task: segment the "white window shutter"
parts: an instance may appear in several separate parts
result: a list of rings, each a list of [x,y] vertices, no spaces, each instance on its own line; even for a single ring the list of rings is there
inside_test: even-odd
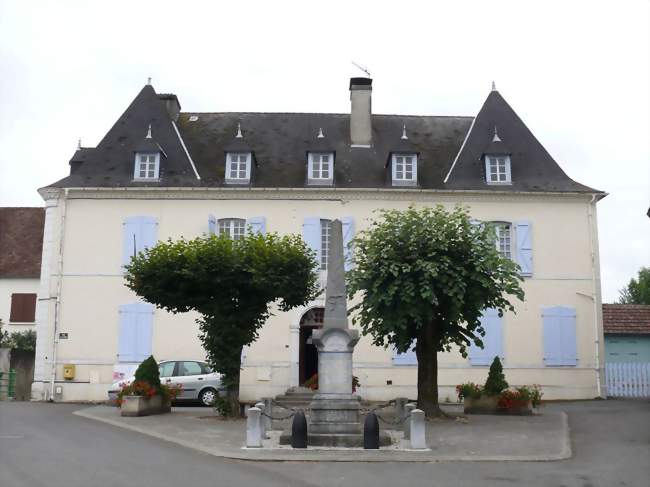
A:
[[[303,238],[310,249],[316,253],[315,257],[320,269],[321,255],[321,223],[319,217],[306,217],[303,222]]]
[[[517,251],[516,254],[517,264],[521,267],[520,276],[531,277],[533,274],[533,258],[532,235],[532,223],[527,220],[524,220],[515,222],[516,228]]]
[[[470,364],[476,366],[489,366],[497,355],[503,360],[502,341],[502,317],[499,317],[497,309],[490,308],[483,311],[483,315],[480,320],[485,331],[485,335],[482,339],[484,347],[481,349],[473,343],[470,345],[468,353]]]
[[[259,216],[257,217],[253,217],[249,218],[246,222],[247,227],[251,226],[251,230],[254,235],[258,233],[264,235],[266,234],[266,218],[263,216]]]
[[[140,362],[152,355],[152,343],[153,321],[154,306],[148,303],[139,303],[135,305],[137,311],[136,324],[136,346],[135,350],[136,360]]]
[[[217,231],[217,220],[215,216],[211,214],[209,215],[208,216],[208,234],[211,235],[216,235]]]
[[[137,313],[135,312],[134,305],[123,305],[119,307],[119,324],[118,347],[118,362],[136,362],[137,325],[136,322]]]
[[[404,353],[398,353],[395,348],[391,349],[393,350],[392,364],[400,366],[403,365],[418,365],[417,356],[415,350],[416,342],[414,342],[410,350]]]
[[[353,217],[343,217],[341,221],[342,221],[342,230],[344,253],[344,270],[349,271],[352,267],[353,250],[350,244],[354,236],[354,221]]]

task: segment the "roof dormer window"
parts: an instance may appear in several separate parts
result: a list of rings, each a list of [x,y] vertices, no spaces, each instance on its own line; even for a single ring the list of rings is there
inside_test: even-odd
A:
[[[227,153],[226,170],[225,179],[227,183],[242,184],[250,183],[251,165],[251,152],[243,152],[237,153],[231,152]]]
[[[486,177],[486,182],[489,184],[511,184],[511,170],[510,157],[507,155],[485,155]]]
[[[392,155],[392,182],[394,186],[413,186],[417,185],[417,154],[405,154],[401,153]]]
[[[146,153],[136,152],[135,161],[134,180],[159,180],[160,152],[152,153]]]
[[[315,185],[325,185],[332,184],[333,180],[333,165],[334,155],[332,152],[320,153],[314,153],[310,152],[308,155],[308,183]]]

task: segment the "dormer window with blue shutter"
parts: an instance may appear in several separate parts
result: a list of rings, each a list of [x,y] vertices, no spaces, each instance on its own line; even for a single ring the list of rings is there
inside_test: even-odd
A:
[[[331,185],[333,182],[333,172],[334,154],[330,152],[321,153],[311,152],[308,155],[308,184],[313,185]]]
[[[250,182],[251,168],[251,162],[252,156],[250,152],[228,152],[226,158],[226,169],[225,180],[227,183],[238,184],[247,184]]]
[[[413,186],[417,185],[417,154],[394,153],[392,156],[392,182],[393,186]]]

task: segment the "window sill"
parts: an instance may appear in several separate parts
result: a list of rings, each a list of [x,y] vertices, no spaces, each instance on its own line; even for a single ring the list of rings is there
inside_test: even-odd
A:
[[[391,185],[398,187],[415,187],[418,185],[417,180],[393,180]]]
[[[159,178],[134,178],[130,181],[133,182],[152,182],[157,183],[161,181],[161,179]]]
[[[225,181],[226,184],[240,185],[246,185],[250,184],[250,180],[248,179],[228,179],[229,178],[225,179]]]
[[[34,321],[22,322],[17,321],[9,322],[8,321],[8,325],[35,325],[36,323],[35,319]]]
[[[307,184],[310,186],[332,186],[333,184],[333,179],[308,179]]]
[[[490,185],[499,186],[512,185],[512,183],[511,181],[499,182],[494,182],[486,181],[486,184]]]

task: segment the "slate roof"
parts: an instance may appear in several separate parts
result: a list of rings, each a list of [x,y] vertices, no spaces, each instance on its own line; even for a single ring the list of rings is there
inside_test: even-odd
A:
[[[612,304],[603,304],[603,325],[605,334],[650,334],[650,305]]]
[[[0,207],[0,278],[39,278],[40,274],[43,236],[43,231],[45,212],[43,208],[31,207]]]
[[[51,185],[55,187],[114,187],[153,186],[158,187],[233,186],[225,183],[225,152],[236,147],[250,148],[255,156],[250,186],[276,188],[307,188],[307,152],[326,149],[335,151],[334,186],[346,188],[391,188],[389,160],[391,153],[407,150],[418,152],[418,189],[466,189],[514,191],[598,192],[569,179],[497,92],[491,93],[477,117],[447,116],[372,115],[372,148],[355,148],[350,145],[349,114],[232,112],[226,113],[180,113],[177,123],[179,131],[200,176],[197,178],[165,108],[165,103],[151,86],[146,85],[95,149],[79,149],[71,161],[71,175]],[[479,159],[493,137],[495,122],[503,143],[512,149],[512,186],[495,186],[486,185],[483,164]],[[151,122],[153,140],[163,148],[165,155],[161,156],[160,180],[155,182],[133,181],[134,151],[145,136]],[[444,180],[461,148],[474,120],[474,124],[447,184]],[[244,138],[235,138],[239,123]],[[400,139],[405,124],[408,140]],[[325,138],[316,138],[321,128]]]

